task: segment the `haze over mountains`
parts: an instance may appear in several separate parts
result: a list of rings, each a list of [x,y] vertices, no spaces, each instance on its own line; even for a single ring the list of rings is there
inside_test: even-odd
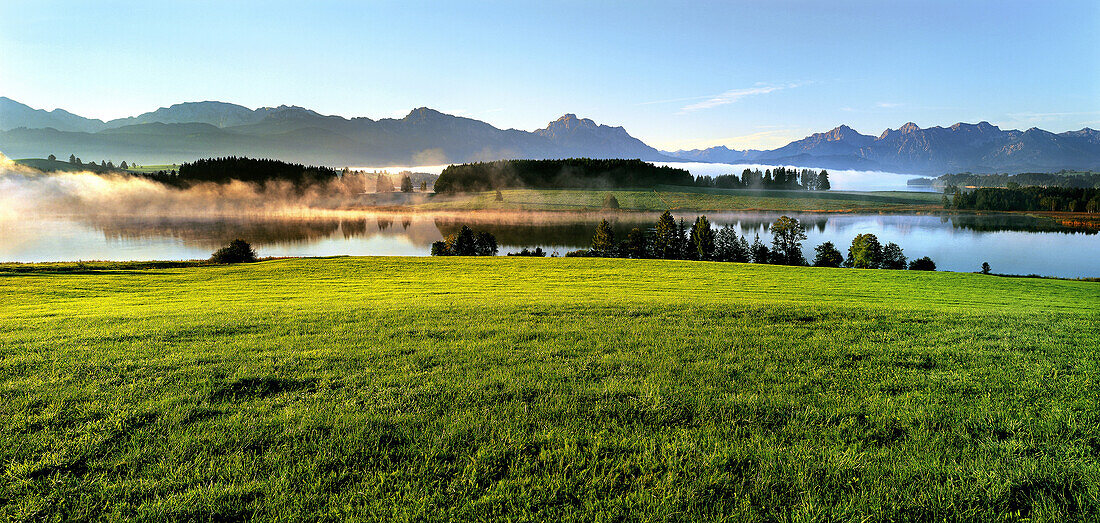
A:
[[[689,161],[774,164],[837,169],[861,169],[932,175],[950,172],[1015,172],[1071,169],[1100,170],[1100,131],[1085,129],[1056,134],[1034,128],[1025,131],[1002,130],[986,122],[921,129],[911,122],[877,137],[862,134],[844,125],[768,151],[739,151],[724,147],[664,153],[631,136],[624,128],[603,125],[568,114],[534,132],[497,128],[482,121],[445,114],[426,107],[415,109],[402,119],[347,118],[323,115],[301,107],[285,106],[254,109],[223,102],[194,102],[178,104],[133,117],[107,121],[85,118],[60,109],[46,112],[0,96],[0,151],[13,158],[77,155],[85,160],[111,159],[153,163],[175,163],[203,157],[232,155],[275,158],[288,161],[335,166],[425,165],[511,158],[636,158],[652,161]]]

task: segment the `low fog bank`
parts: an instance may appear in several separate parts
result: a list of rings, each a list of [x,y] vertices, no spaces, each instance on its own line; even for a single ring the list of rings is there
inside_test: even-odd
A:
[[[303,187],[280,181],[259,184],[236,181],[225,183],[200,183],[184,188],[175,188],[138,176],[119,174],[97,174],[89,171],[45,173],[16,164],[0,153],[0,219],[12,219],[37,214],[65,214],[155,216],[209,216],[255,214],[303,214],[326,210],[349,208],[362,203],[362,194],[374,188],[374,177],[348,176]]]

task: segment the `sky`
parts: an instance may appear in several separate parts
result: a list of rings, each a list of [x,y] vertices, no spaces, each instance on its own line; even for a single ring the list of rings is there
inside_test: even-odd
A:
[[[764,1],[547,1],[394,2],[100,1],[0,0],[0,94],[37,108],[61,108],[88,117],[107,119],[135,115],[183,101],[221,100],[251,107],[294,105],[341,116],[400,117],[421,106],[489,122],[498,127],[534,130],[567,113],[625,129],[652,146],[668,150],[724,145],[733,148],[771,148],[844,124],[873,136],[911,121],[922,127],[986,120],[1003,128],[1041,128],[1057,132],[1100,126],[1100,1]]]

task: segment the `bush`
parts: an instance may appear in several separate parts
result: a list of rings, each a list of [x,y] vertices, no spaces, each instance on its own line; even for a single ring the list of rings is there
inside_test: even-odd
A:
[[[934,271],[936,270],[936,265],[932,259],[927,256],[913,260],[909,264],[909,270]]]
[[[545,257],[547,253],[540,248],[542,247],[537,247],[533,250],[529,250],[529,249],[525,247],[521,251],[517,252],[511,252],[507,253],[507,256],[537,257]]]
[[[257,258],[256,253],[250,244],[243,240],[239,239],[235,239],[226,246],[214,252],[210,259],[211,262],[224,264],[256,262]]]

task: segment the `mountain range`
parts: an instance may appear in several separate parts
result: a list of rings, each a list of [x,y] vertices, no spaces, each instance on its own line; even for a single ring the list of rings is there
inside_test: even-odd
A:
[[[773,150],[765,151],[737,151],[725,147],[669,152],[665,154],[692,160],[728,163],[755,163],[845,169],[878,170],[891,172],[921,174],[937,174],[964,172],[981,173],[1002,173],[1069,170],[1096,170],[1100,165],[1100,131],[1088,128],[1056,134],[1036,128],[1025,130],[1004,130],[983,121],[976,124],[957,123],[949,127],[920,128],[910,121],[897,129],[887,129],[878,137],[861,134],[845,124],[824,133],[816,133]]]
[[[877,136],[864,135],[845,125],[798,140],[776,149],[739,151],[722,146],[696,150],[660,151],[631,136],[624,128],[602,125],[569,113],[536,131],[497,128],[480,120],[450,115],[422,106],[400,119],[347,118],[321,114],[295,105],[254,109],[217,101],[181,103],[132,117],[105,121],[87,118],[59,109],[47,112],[0,96],[0,151],[12,158],[78,155],[84,160],[103,159],[144,163],[176,163],[201,157],[239,155],[334,166],[428,165],[512,158],[637,158],[649,161],[685,161],[787,165],[836,169],[856,169],[932,175],[950,172],[1010,172],[1100,169],[1100,132],[1089,128],[1057,134],[1035,128],[1024,131],[1004,130],[985,122],[922,129],[911,122]]]

